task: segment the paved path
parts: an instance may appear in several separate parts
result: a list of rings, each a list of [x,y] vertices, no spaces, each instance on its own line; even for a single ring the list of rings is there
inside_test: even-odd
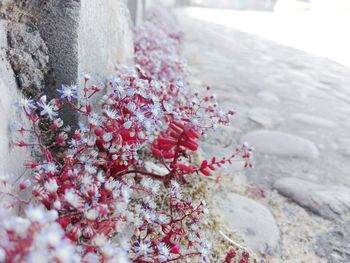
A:
[[[270,187],[277,178],[290,176],[350,186],[350,69],[324,58],[315,56],[259,37],[213,23],[201,21],[190,16],[189,9],[177,10],[185,36],[185,47],[190,69],[193,75],[193,81],[198,84],[209,84],[213,86],[219,100],[224,106],[236,108],[239,113],[231,127],[220,134],[222,144],[248,139],[252,145],[257,144],[255,169],[247,173],[254,182]]]

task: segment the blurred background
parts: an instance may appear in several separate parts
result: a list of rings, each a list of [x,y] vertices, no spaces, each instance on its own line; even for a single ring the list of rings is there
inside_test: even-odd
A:
[[[267,247],[276,248],[280,241],[282,252],[274,254],[278,262],[350,262],[350,71],[350,1],[342,0],[179,0],[170,2],[176,6],[176,13],[184,35],[184,47],[191,75],[190,83],[198,89],[210,84],[221,106],[236,109],[238,113],[231,126],[220,130],[208,138],[202,146],[207,157],[228,155],[236,143],[249,142],[255,149],[254,169],[245,172],[242,180],[253,189],[263,189],[266,198],[257,198],[268,207],[277,221],[281,236],[281,240],[268,243]],[[233,175],[220,191],[240,193],[252,197],[237,180],[242,169],[238,164],[227,169],[226,173]],[[233,219],[241,215],[229,205],[234,211],[227,221],[231,228],[238,228],[232,223]],[[247,241],[252,236],[247,232],[255,224],[250,224],[247,231],[242,231]],[[218,213],[224,214],[230,209],[226,207]],[[261,225],[257,222],[256,229],[261,230]]]
[[[346,52],[350,43],[350,36],[348,33],[346,25],[350,25],[350,1],[344,0],[219,0],[215,1],[211,0],[180,0],[176,1],[169,1],[181,6],[203,7],[200,9],[192,9],[192,16],[202,20],[233,28],[267,38],[282,44],[294,47],[311,53],[329,58],[345,65],[350,66],[350,52]]]

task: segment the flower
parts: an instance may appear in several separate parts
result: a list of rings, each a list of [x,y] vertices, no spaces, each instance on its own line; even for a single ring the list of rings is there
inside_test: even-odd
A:
[[[99,213],[97,209],[89,209],[89,210],[85,212],[85,215],[86,219],[94,221],[92,220],[96,220],[99,215]]]
[[[108,107],[105,107],[103,110],[104,112],[107,116],[108,117],[112,119],[117,119],[118,117],[118,113],[115,109],[111,109],[108,105]]]
[[[74,190],[70,189],[68,190],[66,190],[64,197],[65,201],[66,201],[73,207],[77,209],[82,208],[83,206],[84,201],[83,200],[79,195],[74,192]]]
[[[92,125],[96,126],[100,126],[102,124],[103,120],[103,118],[101,116],[94,112],[93,112],[89,114],[88,119],[89,123]]]
[[[45,182],[44,186],[47,191],[52,193],[57,191],[58,187],[57,183],[55,179],[49,179],[49,180]]]
[[[108,241],[105,235],[103,234],[98,234],[94,237],[93,241],[94,245],[98,247],[102,247],[106,245],[108,242]]]
[[[151,105],[149,109],[149,110],[155,118],[157,118],[161,117],[161,107],[159,103],[154,103],[156,104]]]
[[[169,256],[169,250],[167,246],[163,243],[159,243],[161,244],[158,244],[157,248],[159,252],[159,254],[158,258],[160,262],[164,262],[168,260]]]
[[[33,110],[37,108],[34,104],[34,101],[32,99],[28,98],[21,98],[19,102],[15,105],[18,107],[22,108],[27,112],[25,113],[29,113]]]
[[[45,171],[45,172],[49,173],[54,174],[58,171],[55,163],[54,162],[51,162],[44,164],[43,167]]]
[[[91,75],[87,73],[83,73],[81,74],[85,81],[90,80],[91,79]]]
[[[33,222],[35,222],[44,223],[46,220],[44,208],[41,206],[33,207],[35,206],[29,206],[26,210],[26,216]]]
[[[150,243],[145,243],[147,242],[140,241],[137,245],[133,247],[133,248],[135,252],[137,257],[141,257],[145,259],[148,259],[149,254],[152,253],[153,253],[154,250],[152,248]]]
[[[51,105],[51,103],[48,103],[47,105],[47,97],[48,96],[44,95],[37,101],[37,105],[42,108],[42,111],[40,113],[41,116],[47,115],[50,119],[52,119],[58,115],[57,111],[56,113],[57,108],[55,105]]]
[[[128,120],[130,121],[126,121],[123,125],[125,129],[130,129],[132,125],[132,121]]]
[[[70,103],[72,100],[73,99],[77,99],[77,86],[73,85],[61,85],[61,88],[57,90],[61,95],[61,98],[64,99],[66,98]]]
[[[129,102],[126,106],[126,107],[129,111],[134,112],[137,106],[136,105],[134,102]]]

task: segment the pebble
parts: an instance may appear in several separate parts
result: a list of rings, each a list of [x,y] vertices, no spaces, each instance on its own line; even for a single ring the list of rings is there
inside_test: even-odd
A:
[[[274,218],[270,212],[266,207],[255,201],[246,197],[233,193],[224,192],[219,194],[214,197],[215,210],[220,216],[224,224],[228,225],[228,228],[242,237],[247,247],[251,249],[256,253],[262,252],[271,255],[275,255],[279,253],[280,232]]]
[[[287,197],[302,206],[319,215],[324,218],[329,219],[337,220],[349,217],[350,215],[350,188],[322,183],[322,184],[295,177],[285,177],[287,178],[278,179],[274,184],[274,188],[281,194]]]
[[[247,142],[255,148],[257,153],[261,153],[279,156],[286,157],[311,158],[315,158],[319,156],[319,152],[317,148],[314,143],[309,140],[290,134],[278,131],[268,130],[258,130],[251,132],[242,137],[241,142]]]
[[[306,124],[314,126],[318,126],[328,128],[336,128],[337,126],[337,124],[335,122],[328,120],[327,119],[311,115],[300,113],[296,113],[291,116],[292,121],[293,120],[304,124]]]

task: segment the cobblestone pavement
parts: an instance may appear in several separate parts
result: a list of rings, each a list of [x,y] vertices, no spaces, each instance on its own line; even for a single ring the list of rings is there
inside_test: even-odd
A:
[[[247,140],[256,148],[255,169],[247,173],[254,182],[269,187],[279,178],[288,176],[304,178],[321,182],[350,186],[350,104],[350,69],[325,58],[315,56],[299,50],[276,43],[260,37],[216,24],[199,20],[190,16],[190,9],[178,10],[179,19],[184,32],[186,53],[194,83],[212,85],[221,105],[238,109],[238,114],[232,127],[220,133],[224,146],[228,146],[228,142]]]

